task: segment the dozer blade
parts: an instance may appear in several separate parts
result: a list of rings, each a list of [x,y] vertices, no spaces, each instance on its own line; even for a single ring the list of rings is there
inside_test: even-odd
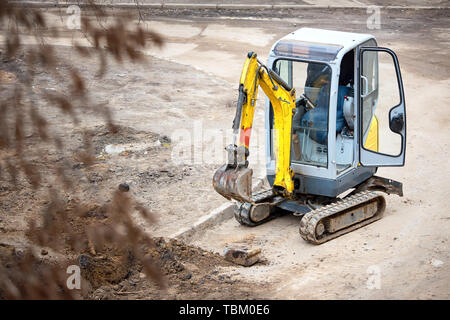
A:
[[[229,200],[232,199],[243,202],[251,202],[252,192],[252,176],[253,172],[252,169],[247,168],[243,167],[233,168],[227,168],[226,164],[216,171],[213,178],[213,185],[215,190],[220,194]]]

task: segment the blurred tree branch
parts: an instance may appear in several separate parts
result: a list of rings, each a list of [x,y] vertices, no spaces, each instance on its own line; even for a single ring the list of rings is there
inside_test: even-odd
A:
[[[67,216],[75,214],[81,217],[89,204],[79,204],[69,207],[62,199],[62,193],[77,193],[77,184],[67,172],[71,166],[65,155],[65,146],[63,140],[53,128],[47,114],[41,110],[42,103],[62,112],[66,120],[73,123],[74,128],[80,124],[79,115],[91,110],[103,118],[112,133],[116,130],[112,115],[107,106],[92,99],[86,81],[77,66],[55,52],[51,42],[62,37],[62,30],[49,22],[41,10],[11,5],[5,1],[0,1],[0,24],[4,44],[1,50],[1,59],[14,62],[25,70],[13,81],[0,81],[0,184],[7,185],[14,193],[24,188],[39,190],[45,187],[43,181],[49,181],[52,186],[48,191],[50,200],[42,209],[42,222],[39,226],[32,219],[27,234],[31,243],[25,254],[15,260],[0,266],[0,298],[21,299],[74,298],[73,293],[65,287],[65,275],[60,266],[40,267],[41,272],[37,275],[29,268],[40,263],[33,250],[33,246],[48,247],[59,251],[67,242],[74,251],[81,252],[108,244],[132,250],[133,254],[142,265],[144,272],[164,288],[165,284],[160,271],[142,254],[141,244],[151,245],[151,238],[134,224],[132,212],[138,212],[151,223],[153,218],[149,211],[130,197],[118,191],[112,195],[112,204],[107,208],[112,218],[109,225],[89,225],[81,232],[73,232]],[[73,51],[81,58],[96,56],[98,60],[97,77],[105,76],[110,61],[140,63],[147,62],[142,50],[150,46],[162,46],[163,40],[158,33],[144,29],[132,19],[137,13],[139,22],[143,20],[139,5],[136,0],[137,12],[116,14],[111,20],[106,11],[93,0],[79,1],[88,14],[81,17],[81,29],[74,32],[85,37],[91,46],[82,45],[78,38],[73,44]],[[39,85],[35,77],[38,70],[46,70],[65,90],[35,90]],[[84,130],[83,137],[84,151],[76,156],[87,166],[95,163],[92,145],[92,133]],[[64,160],[58,163],[43,155],[48,148],[55,148]],[[32,143],[27,142],[27,136],[30,131],[36,133],[36,140]],[[25,177],[29,185],[21,183],[21,177]],[[62,240],[61,234],[69,235]],[[54,174],[48,175],[48,169]]]

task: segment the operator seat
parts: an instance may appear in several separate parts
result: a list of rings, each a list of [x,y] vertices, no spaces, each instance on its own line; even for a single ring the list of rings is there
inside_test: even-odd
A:
[[[320,88],[316,102],[316,107],[305,112],[300,119],[300,127],[310,127],[310,138],[321,144],[327,144],[328,126],[329,92],[330,82],[328,78],[329,74],[327,71],[328,66],[315,63],[309,63],[307,71],[307,78],[305,82],[305,94],[308,88]],[[353,89],[354,67],[354,51],[352,50],[345,54],[342,60],[340,69],[336,116],[336,133],[340,133],[346,124],[343,109],[345,97],[352,93]]]

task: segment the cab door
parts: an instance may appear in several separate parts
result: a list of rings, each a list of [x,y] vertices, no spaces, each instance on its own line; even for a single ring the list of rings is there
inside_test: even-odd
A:
[[[359,161],[362,166],[373,166],[377,167],[388,166],[403,166],[405,161],[406,141],[406,117],[404,92],[398,59],[393,51],[387,48],[362,46],[358,49],[359,65],[359,127],[358,131],[359,141]]]

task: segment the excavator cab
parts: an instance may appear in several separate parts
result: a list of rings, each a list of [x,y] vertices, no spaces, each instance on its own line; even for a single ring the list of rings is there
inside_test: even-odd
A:
[[[381,218],[385,205],[384,197],[372,191],[381,191],[402,196],[402,184],[393,180],[374,176],[379,166],[404,166],[406,143],[406,120],[404,91],[397,57],[392,50],[378,46],[372,35],[303,28],[285,36],[274,44],[270,52],[266,66],[256,59],[256,53],[250,52],[244,65],[239,87],[239,101],[233,126],[235,139],[233,144],[227,147],[229,161],[214,174],[213,183],[215,190],[225,197],[236,201],[235,218],[240,223],[251,227],[265,222],[276,216],[277,209],[291,212],[301,217],[300,232],[303,239],[318,244],[324,242]],[[267,95],[265,106],[266,162],[267,178],[272,188],[252,194],[252,170],[248,166],[250,136],[257,93],[259,85]]]
[[[378,47],[375,39],[369,35],[307,28],[302,28],[280,39],[272,48],[267,63],[285,82],[296,90],[296,109],[292,119],[291,162],[297,193],[335,197],[373,176],[379,167],[388,166],[403,166],[405,157],[406,131],[405,102],[401,76],[397,58],[394,52],[386,48]],[[267,175],[269,181],[273,181],[275,174],[274,166],[273,117],[271,102],[266,99],[266,131]]]

